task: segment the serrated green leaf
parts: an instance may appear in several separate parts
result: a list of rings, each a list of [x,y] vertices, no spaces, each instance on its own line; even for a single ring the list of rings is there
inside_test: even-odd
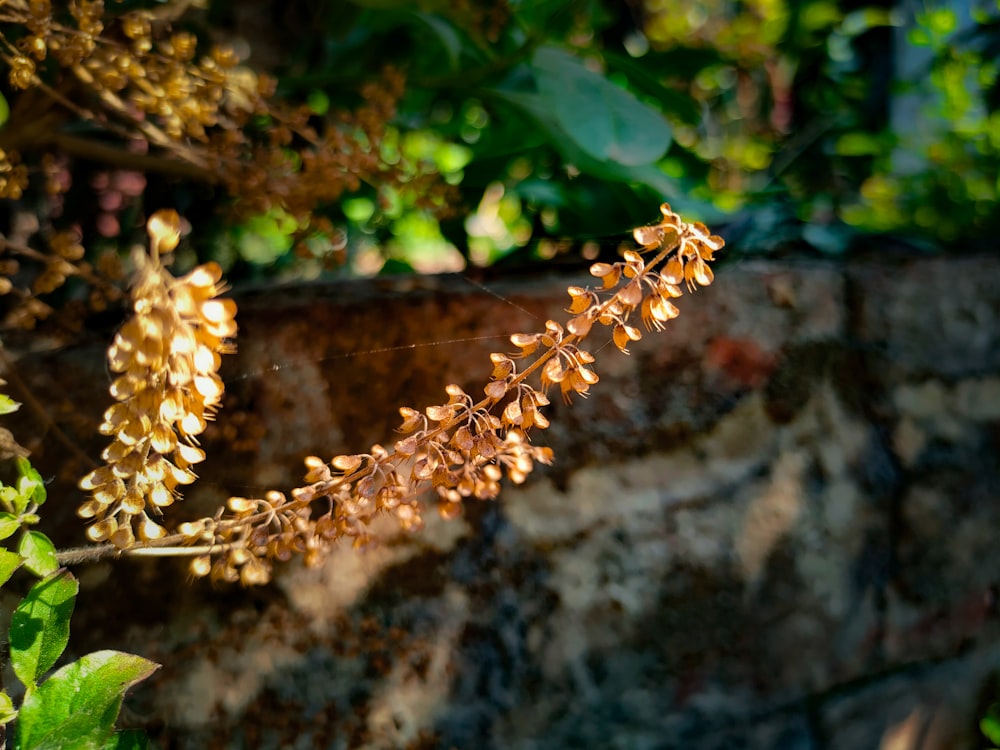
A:
[[[18,410],[21,404],[15,401],[6,394],[0,394],[0,415],[3,415],[15,412]],[[3,121],[7,118],[3,116],[3,112],[6,101],[0,92],[0,100],[2,100],[2,104],[0,104],[0,127],[3,123]]]
[[[56,550],[52,542],[43,533],[36,531],[27,531],[22,536],[18,548],[18,552],[24,559],[24,566],[39,576],[46,576],[57,570],[59,566],[57,561]]]
[[[23,559],[20,555],[5,549],[0,549],[0,586],[6,583],[12,575],[22,563]]]
[[[70,621],[79,584],[69,571],[61,570],[36,583],[14,611],[11,621],[9,639],[12,666],[17,677],[27,686],[33,686],[40,676],[50,669],[63,652],[68,642]]]
[[[123,696],[128,688],[152,674],[160,666],[139,656],[108,650],[93,653],[61,668],[35,690],[29,693],[21,707],[18,724],[18,747],[22,750],[57,750],[70,747],[82,750],[102,750],[112,738],[113,725],[120,709]]]
[[[46,492],[43,479],[26,458],[20,456],[17,460],[19,476],[16,486],[19,494],[25,498],[27,502],[42,505],[46,499]]]
[[[0,691],[0,725],[5,725],[17,716],[17,710],[14,708],[12,700],[6,691]]]
[[[532,62],[539,93],[544,99],[563,133],[592,158],[628,166],[650,165],[664,155],[671,142],[671,127],[661,113],[638,100],[634,95],[586,67],[583,62],[568,52],[552,46],[542,46],[535,52]]]
[[[8,538],[21,528],[21,524],[17,516],[11,513],[4,512],[0,512],[0,540]]]

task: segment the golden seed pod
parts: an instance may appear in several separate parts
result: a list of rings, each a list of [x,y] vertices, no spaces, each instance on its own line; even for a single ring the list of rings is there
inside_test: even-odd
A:
[[[201,462],[205,459],[206,455],[203,449],[184,443],[178,443],[175,450],[177,458],[185,462],[188,466]]]
[[[212,571],[212,561],[210,555],[204,555],[193,558],[190,564],[189,569],[192,575],[199,578],[207,576]]]
[[[177,247],[180,237],[180,216],[175,210],[167,209],[155,212],[149,219],[147,223],[147,230],[150,236],[150,244],[155,254],[167,254]]]
[[[270,568],[256,558],[253,558],[240,568],[240,581],[245,586],[263,585],[269,582],[271,578]]]
[[[138,530],[141,541],[152,541],[163,537],[167,535],[167,530],[162,526],[154,522],[145,513],[141,513]]]
[[[257,508],[257,501],[249,498],[235,497],[230,497],[227,504],[232,512],[239,514],[251,513]]]
[[[118,525],[115,517],[108,517],[88,527],[86,534],[91,541],[96,542],[103,542],[108,540],[117,529]]]
[[[173,494],[167,488],[164,484],[158,482],[153,485],[149,493],[150,502],[156,507],[166,507],[172,504],[174,500]]]
[[[95,517],[103,508],[101,504],[95,500],[91,499],[81,504],[77,510],[77,514],[79,517],[87,519]]]
[[[141,492],[133,485],[126,493],[121,502],[121,510],[128,515],[136,515],[143,511],[145,507],[145,500]]]
[[[134,534],[130,525],[120,526],[107,540],[120,549],[126,549],[135,543],[135,539]]]

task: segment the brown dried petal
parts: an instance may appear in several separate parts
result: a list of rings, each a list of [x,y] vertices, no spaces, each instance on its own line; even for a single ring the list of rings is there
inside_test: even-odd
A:
[[[463,425],[456,430],[451,442],[455,448],[464,451],[468,451],[472,449],[474,444],[473,440],[473,436],[467,425]]]
[[[401,432],[409,432],[415,429],[419,426],[423,424],[423,415],[418,411],[409,407],[404,407],[399,408],[399,413],[403,418],[403,422],[398,429]]]
[[[684,281],[684,271],[682,262],[677,255],[670,258],[661,274],[661,278],[667,283],[673,285],[681,285]]]
[[[534,352],[537,348],[539,343],[540,334],[531,334],[515,333],[510,338],[513,345],[521,349],[521,352],[517,356],[522,357],[527,356]]]
[[[560,357],[552,357],[543,367],[542,377],[543,387],[548,384],[561,382],[565,376],[566,372]]]
[[[589,313],[585,313],[569,320],[567,324],[567,328],[571,334],[581,338],[585,337],[591,330],[594,320],[593,316]]]
[[[453,414],[453,410],[448,405],[434,405],[426,408],[425,413],[430,420],[437,422],[445,421]]]
[[[642,299],[642,288],[638,280],[634,280],[618,291],[618,297],[626,306],[633,307],[639,305]]]
[[[405,456],[411,456],[417,451],[418,443],[416,436],[411,436],[396,442],[394,447],[395,451]]]
[[[493,380],[484,387],[484,392],[490,399],[497,400],[501,399],[506,394],[508,385],[506,380]]]
[[[364,459],[364,456],[334,456],[330,464],[334,468],[344,472],[350,472],[359,467]]]
[[[665,232],[664,226],[659,225],[646,226],[640,227],[633,230],[633,237],[638,244],[648,249],[657,248],[662,244]]]
[[[714,273],[709,265],[699,258],[688,266],[689,271],[693,266],[693,271],[691,271],[691,276],[700,286],[708,286],[714,281]]]
[[[490,358],[494,365],[492,376],[495,380],[502,380],[515,373],[515,367],[514,363],[508,356],[501,353],[491,353]]]
[[[581,287],[571,286],[567,290],[572,299],[571,305],[567,310],[568,313],[576,315],[583,312],[593,304],[594,300],[593,295],[587,290]]]
[[[503,413],[502,420],[504,424],[513,425],[520,425],[522,418],[522,412],[520,404],[517,400],[511,400],[505,407]]]

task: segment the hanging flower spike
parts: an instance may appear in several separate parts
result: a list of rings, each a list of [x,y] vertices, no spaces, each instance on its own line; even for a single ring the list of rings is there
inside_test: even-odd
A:
[[[115,438],[102,454],[105,464],[82,478],[78,486],[92,494],[80,507],[77,515],[94,521],[86,533],[92,541],[109,541],[123,549],[135,543],[137,531],[140,541],[149,541],[165,536],[167,531],[150,517],[179,498],[178,487],[197,479],[191,468],[206,457],[196,440],[222,399],[224,386],[217,373],[223,353],[234,351],[229,339],[236,333],[235,302],[215,299],[225,288],[220,284],[221,270],[216,263],[206,264],[177,280],[161,264],[160,258],[175,249],[180,239],[180,218],[175,211],[159,211],[149,218],[150,254],[137,252],[131,294],[134,316],[121,327],[108,351],[109,369],[118,375],[109,388],[116,403],[105,412],[100,432]]]

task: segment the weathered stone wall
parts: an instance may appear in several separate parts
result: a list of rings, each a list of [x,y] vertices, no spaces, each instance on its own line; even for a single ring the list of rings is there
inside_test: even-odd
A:
[[[987,703],[1000,697],[1000,631],[996,611],[1000,548],[1000,260],[982,258],[850,265],[748,263],[719,269],[715,285],[679,301],[681,317],[633,347],[631,357],[594,344],[600,381],[589,400],[552,407],[553,427],[536,438],[556,449],[557,465],[451,523],[434,519],[416,537],[391,536],[369,552],[339,549],[319,571],[290,565],[267,590],[218,590],[185,581],[180,564],[119,562],[84,570],[73,648],[122,647],[161,661],[165,667],[134,695],[126,720],[147,726],[163,747],[594,748],[971,749],[981,747],[975,723]],[[488,352],[508,350],[507,333],[538,330],[547,316],[562,320],[566,285],[585,279],[547,278],[489,284],[503,299],[453,277],[314,287],[241,296],[240,355],[229,367],[227,406],[205,441],[212,459],[182,512],[207,512],[229,493],[295,486],[305,454],[329,456],[393,440],[397,406],[439,403],[449,381],[479,390],[489,373]],[[107,401],[100,347],[21,358],[17,370],[63,431],[29,445],[52,476],[83,473],[67,443],[94,457],[100,451],[89,430]],[[66,489],[61,540],[80,536]],[[17,435],[41,434],[40,425],[23,422]]]

